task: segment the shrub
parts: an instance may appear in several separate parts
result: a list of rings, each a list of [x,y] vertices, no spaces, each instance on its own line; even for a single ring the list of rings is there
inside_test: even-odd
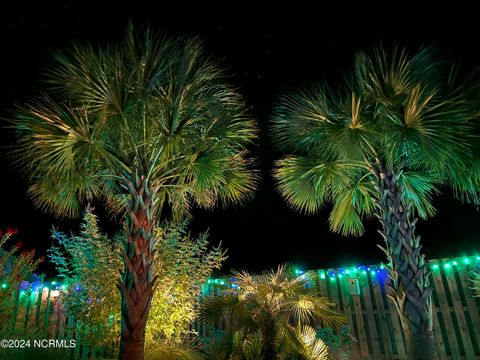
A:
[[[32,288],[32,286],[40,286],[44,277],[37,277],[34,273],[40,263],[44,260],[40,258],[35,258],[35,250],[21,252],[21,242],[7,248],[7,243],[12,235],[16,234],[18,230],[9,228],[4,233],[0,230],[0,333],[5,334],[12,333],[14,329],[12,315],[15,309],[20,291],[24,291],[28,293]]]
[[[76,318],[86,334],[84,340],[97,345],[117,342],[119,338],[120,296],[116,284],[120,277],[119,270],[124,266],[120,255],[120,234],[111,239],[99,231],[98,220],[91,208],[86,208],[79,236],[69,236],[55,230],[51,233],[58,245],[51,248],[48,256],[55,265],[60,276],[69,289],[61,294],[61,299],[67,310]],[[171,224],[155,230],[156,236],[155,246],[157,253],[153,276],[157,276],[156,289],[153,296],[146,332],[146,345],[159,353],[159,344],[167,344],[181,346],[190,333],[189,325],[197,315],[196,305],[203,285],[214,269],[220,268],[222,261],[226,258],[225,253],[220,247],[210,249],[206,233],[194,239],[186,232],[187,222],[175,225]]]

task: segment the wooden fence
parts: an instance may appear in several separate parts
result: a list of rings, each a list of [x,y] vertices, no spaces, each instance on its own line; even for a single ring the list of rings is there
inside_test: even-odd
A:
[[[60,287],[54,284],[36,291],[17,290],[11,295],[17,298],[11,311],[11,320],[7,329],[1,329],[4,338],[16,340],[30,340],[28,351],[34,353],[36,349],[40,351],[40,346],[34,346],[33,342],[55,339],[63,341],[58,345],[52,347],[44,343],[44,347],[48,347],[51,353],[62,351],[65,355],[65,359],[80,360],[114,358],[115,348],[114,344],[104,347],[93,347],[82,341],[82,337],[86,335],[86,330],[81,328],[73,317],[69,316],[60,300]],[[8,355],[9,349],[3,349],[4,354]]]
[[[352,332],[357,340],[355,351],[351,359],[407,359],[404,338],[399,319],[392,301],[386,295],[386,286],[390,280],[387,275],[387,270],[376,266],[353,269],[330,269],[316,272],[316,285],[319,292],[333,299],[337,306],[337,310],[345,314]],[[432,270],[433,294],[433,325],[438,359],[480,359],[480,299],[473,297],[468,273],[480,266],[480,257],[467,257],[465,258],[430,260],[429,265]]]
[[[315,286],[321,294],[330,298],[336,303],[337,310],[345,314],[352,333],[357,340],[351,359],[407,359],[404,338],[399,319],[393,304],[386,295],[386,286],[388,282],[387,270],[380,266],[331,269],[311,271],[314,275]],[[469,278],[472,271],[480,269],[480,256],[463,258],[430,260],[429,265],[432,270],[433,294],[433,324],[438,359],[480,359],[480,299],[473,297]],[[47,338],[68,339],[77,339],[76,347],[71,349],[70,359],[102,358],[111,353],[111,349],[92,349],[82,345],[81,334],[76,327],[74,319],[66,315],[58,296],[58,289],[47,288],[29,295],[18,293],[18,301],[13,313],[12,324],[17,332],[35,329]],[[209,292],[218,285],[228,285],[228,279],[210,280]],[[203,332],[203,325],[198,323],[194,326],[199,332]]]

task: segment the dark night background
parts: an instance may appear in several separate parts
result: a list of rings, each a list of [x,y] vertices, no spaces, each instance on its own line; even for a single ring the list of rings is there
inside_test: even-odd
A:
[[[168,6],[159,1],[147,5],[136,1],[128,4],[72,2],[55,5],[45,1],[28,4],[17,1],[9,4],[4,0],[0,6],[0,42],[1,46],[0,89],[0,117],[7,117],[15,102],[22,103],[41,92],[41,71],[49,59],[51,50],[66,47],[73,41],[103,43],[122,39],[128,19],[132,19],[137,28],[149,23],[159,31],[173,36],[185,34],[200,35],[205,40],[208,53],[223,62],[233,76],[231,80],[244,95],[261,130],[259,145],[252,150],[258,158],[263,179],[253,199],[242,207],[204,211],[195,210],[191,227],[194,232],[210,229],[210,240],[214,245],[220,241],[228,250],[229,258],[223,268],[225,272],[232,268],[257,271],[274,267],[283,262],[292,262],[306,268],[323,268],[357,264],[376,263],[383,260],[382,253],[375,247],[380,238],[376,223],[368,224],[366,234],[360,238],[346,238],[330,233],[327,221],[329,208],[314,216],[305,216],[290,210],[276,192],[270,174],[273,160],[281,156],[272,146],[268,131],[268,120],[272,105],[281,93],[312,82],[325,80],[334,85],[350,67],[355,52],[381,42],[387,47],[395,43],[413,49],[436,42],[449,57],[460,59],[467,69],[480,66],[478,16],[472,2],[427,3],[393,2],[388,6],[367,1],[347,2],[343,1],[315,2],[316,6],[298,2],[270,6],[248,5],[244,2],[195,2],[191,4],[176,1]],[[49,232],[53,223],[66,232],[78,230],[78,221],[60,221],[35,209],[25,194],[27,185],[5,155],[6,150],[2,147],[0,159],[2,185],[0,195],[0,229],[5,230],[8,225],[19,229],[12,242],[22,240],[26,248],[36,248],[39,255],[43,255],[51,243]],[[435,201],[439,214],[427,222],[419,221],[416,233],[422,236],[427,257],[449,257],[474,254],[479,250],[480,215],[473,206],[462,205],[451,197],[445,188],[445,194],[438,196]],[[14,140],[9,132],[2,127],[0,138],[1,146],[11,144]],[[53,275],[51,267],[44,265],[42,269]],[[105,230],[111,231],[113,227],[104,221]]]

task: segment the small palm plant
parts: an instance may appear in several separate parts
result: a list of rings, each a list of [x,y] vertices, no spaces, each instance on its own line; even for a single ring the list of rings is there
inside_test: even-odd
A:
[[[325,348],[320,340],[313,340],[310,328],[305,326],[312,325],[316,323],[325,326],[336,326],[344,321],[344,316],[332,310],[333,304],[325,298],[318,296],[316,289],[310,286],[312,278],[309,274],[298,276],[293,276],[293,269],[288,266],[279,266],[277,270],[257,275],[252,275],[246,272],[235,272],[231,289],[225,289],[221,295],[205,297],[202,301],[200,308],[201,317],[207,324],[214,325],[222,320],[228,333],[232,335],[234,344],[240,344],[240,351],[255,354],[256,359],[276,359],[293,350],[298,353],[324,354]]]

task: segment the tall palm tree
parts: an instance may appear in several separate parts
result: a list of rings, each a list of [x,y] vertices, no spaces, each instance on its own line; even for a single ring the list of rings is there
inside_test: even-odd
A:
[[[334,91],[323,85],[303,90],[282,98],[276,108],[273,119],[273,136],[280,149],[289,154],[277,162],[274,173],[280,193],[293,208],[308,213],[315,213],[328,202],[334,204],[328,221],[332,230],[347,235],[361,235],[364,230],[362,220],[376,215],[383,226],[384,250],[391,265],[391,295],[399,314],[407,340],[410,359],[428,359],[434,357],[429,271],[425,263],[419,237],[415,236],[415,225],[418,217],[425,219],[435,214],[431,197],[448,185],[456,196],[462,200],[479,204],[480,166],[478,147],[478,122],[473,109],[473,95],[478,88],[471,83],[471,77],[459,82],[456,67],[448,65],[432,47],[422,49],[413,55],[395,48],[390,52],[377,47],[370,56],[363,53],[356,55],[353,72],[342,91]]]
[[[310,325],[321,324],[328,326],[340,324],[345,321],[344,316],[332,310],[333,304],[327,299],[318,296],[316,289],[310,286],[312,279],[309,273],[299,276],[292,276],[294,270],[288,266],[279,266],[277,270],[257,275],[252,275],[246,272],[236,272],[233,276],[232,288],[225,289],[220,295],[203,297],[200,307],[200,317],[208,324],[214,325],[221,320],[225,322],[227,331],[237,340],[241,340],[245,351],[251,347],[256,359],[280,359],[282,354],[281,348],[285,343],[289,343],[301,353],[306,354],[310,352],[312,360],[316,356],[321,360],[325,354],[325,348],[322,343],[313,341],[311,334],[313,330]]]
[[[127,236],[122,248],[124,267],[118,287],[122,298],[122,328],[120,359],[143,359],[145,326],[155,284],[152,265],[155,256],[153,226],[166,218],[179,218],[185,215],[193,205],[209,208],[220,202],[225,204],[242,202],[254,188],[256,176],[252,170],[247,148],[256,136],[255,123],[248,118],[243,100],[234,89],[225,83],[226,76],[217,64],[204,55],[199,39],[169,39],[158,36],[148,29],[141,35],[135,35],[130,26],[124,43],[96,48],[92,45],[76,46],[66,52],[58,53],[46,73],[55,100],[46,95],[19,108],[12,122],[19,139],[13,154],[30,182],[29,193],[38,207],[61,217],[78,215],[83,202],[97,198],[104,201],[110,211],[124,214],[124,229]]]

